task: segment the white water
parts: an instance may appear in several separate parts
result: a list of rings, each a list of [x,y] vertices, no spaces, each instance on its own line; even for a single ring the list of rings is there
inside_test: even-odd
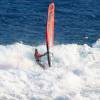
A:
[[[100,100],[100,40],[99,40],[91,47],[85,44],[83,45],[72,44],[64,45],[58,45],[53,48],[52,51],[54,55],[52,57],[52,67],[45,70],[44,70],[35,63],[34,56],[33,57],[35,47],[30,46],[19,43],[14,44],[5,46],[1,45],[0,46],[0,100]],[[37,47],[41,53],[45,52],[45,46],[41,45]]]

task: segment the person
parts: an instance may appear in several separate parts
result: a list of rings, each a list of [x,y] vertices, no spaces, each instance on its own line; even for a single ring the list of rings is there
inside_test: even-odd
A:
[[[41,65],[41,57],[45,56],[47,53],[47,52],[43,54],[40,54],[37,49],[35,49],[35,53],[34,54],[36,62],[42,67],[44,68],[45,67],[42,63]]]

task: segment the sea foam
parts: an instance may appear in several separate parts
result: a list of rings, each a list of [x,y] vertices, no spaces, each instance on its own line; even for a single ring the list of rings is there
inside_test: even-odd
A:
[[[34,48],[38,48],[41,53],[42,53],[46,52],[46,48],[45,45],[32,46],[21,44],[23,43],[17,43],[9,45],[0,45],[0,99],[3,100],[99,100],[100,98],[100,40],[96,40],[98,41],[92,45],[94,46],[91,47],[86,44],[82,45],[74,44],[62,44],[56,45],[50,50],[53,54],[52,56],[51,54],[52,67],[49,68],[45,63],[46,69],[44,70],[35,62],[34,55]],[[44,57],[43,60],[46,60],[46,57]]]

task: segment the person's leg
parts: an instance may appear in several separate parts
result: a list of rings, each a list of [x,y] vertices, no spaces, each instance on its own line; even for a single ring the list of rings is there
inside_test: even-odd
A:
[[[42,62],[37,62],[44,70],[45,68],[46,67],[42,64],[40,63]]]

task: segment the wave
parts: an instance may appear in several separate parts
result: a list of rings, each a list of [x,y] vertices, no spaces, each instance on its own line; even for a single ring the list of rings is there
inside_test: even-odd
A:
[[[42,51],[42,53],[46,51],[46,49],[45,45],[33,46],[26,45],[21,43],[17,43],[10,45],[0,45],[0,95],[0,99],[5,100],[12,100],[10,99],[17,100],[40,100],[38,99],[45,100],[93,100],[99,100],[100,98],[100,39],[98,39],[96,43],[94,43],[91,47],[86,44],[82,45],[74,44],[67,44],[57,45],[53,47],[51,51],[53,54],[51,58],[52,58],[52,67],[48,68],[44,70],[37,64],[36,63],[33,54],[34,56],[34,48],[38,48],[41,53]],[[46,58],[42,59],[46,61]]]

